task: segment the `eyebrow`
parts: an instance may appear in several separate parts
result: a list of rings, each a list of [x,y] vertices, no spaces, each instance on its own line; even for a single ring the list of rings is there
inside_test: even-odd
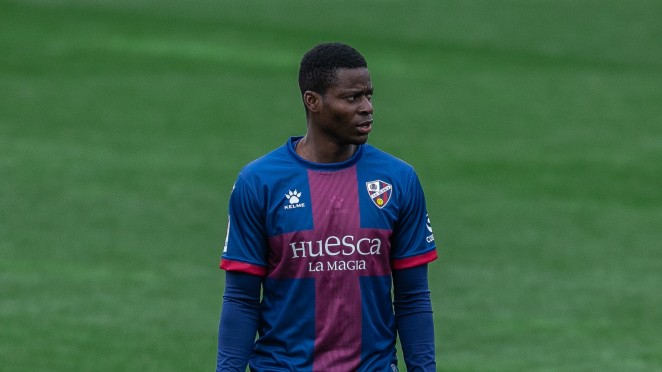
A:
[[[358,93],[362,93],[373,94],[374,90],[374,87],[372,86],[365,88],[349,88],[345,90],[341,91],[344,93],[351,93],[353,94]]]

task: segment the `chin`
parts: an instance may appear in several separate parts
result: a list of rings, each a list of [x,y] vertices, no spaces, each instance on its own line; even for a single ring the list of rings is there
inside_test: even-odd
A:
[[[352,144],[357,145],[361,145],[367,143],[368,139],[368,136],[361,136],[363,137],[359,137],[351,141]]]

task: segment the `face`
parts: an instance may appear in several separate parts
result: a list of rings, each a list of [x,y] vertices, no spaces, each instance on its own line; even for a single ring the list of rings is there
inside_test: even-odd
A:
[[[336,83],[328,88],[324,95],[320,95],[319,110],[315,118],[313,129],[339,146],[356,145],[365,143],[372,128],[373,114],[372,98],[373,88],[367,68],[356,68],[352,69],[339,69],[336,73]]]

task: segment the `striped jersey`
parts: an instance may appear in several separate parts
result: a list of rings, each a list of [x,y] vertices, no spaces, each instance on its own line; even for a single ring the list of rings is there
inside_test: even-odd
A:
[[[395,346],[396,330],[392,301],[391,271],[426,264],[438,257],[421,185],[413,168],[408,164],[368,144],[361,145],[353,156],[345,162],[328,164],[308,162],[295,152],[296,142],[302,137],[292,137],[284,145],[247,165],[240,172],[230,197],[228,230],[221,262],[221,269],[263,276],[261,311],[258,335],[249,363],[251,370],[344,371],[392,371],[397,365]]]

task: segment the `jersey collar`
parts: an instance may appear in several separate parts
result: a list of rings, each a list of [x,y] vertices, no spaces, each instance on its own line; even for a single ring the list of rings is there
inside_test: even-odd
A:
[[[300,164],[309,169],[324,171],[332,171],[347,168],[355,164],[362,156],[364,152],[364,145],[359,145],[357,151],[350,158],[345,161],[337,163],[317,163],[306,160],[297,154],[295,149],[296,147],[296,143],[304,136],[294,136],[289,138],[286,144],[287,149],[291,157],[292,157]]]

